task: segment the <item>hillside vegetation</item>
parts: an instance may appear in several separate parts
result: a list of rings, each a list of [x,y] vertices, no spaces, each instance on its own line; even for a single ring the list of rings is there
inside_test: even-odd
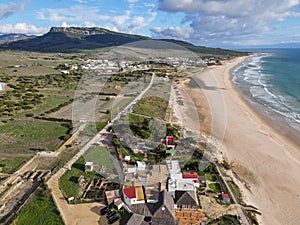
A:
[[[70,27],[52,27],[49,32],[44,35],[38,37],[12,42],[3,43],[0,47],[0,49],[21,50],[43,52],[63,52],[67,53],[74,52],[78,52],[84,50],[90,50],[118,46],[137,41],[148,40],[152,40],[149,37],[116,32],[101,28],[96,27],[94,28]],[[196,46],[187,42],[170,39],[161,39],[161,41],[165,41],[175,43],[201,55],[205,55],[224,56],[229,57],[245,55],[247,53],[222,49],[218,48],[209,48],[201,46]]]

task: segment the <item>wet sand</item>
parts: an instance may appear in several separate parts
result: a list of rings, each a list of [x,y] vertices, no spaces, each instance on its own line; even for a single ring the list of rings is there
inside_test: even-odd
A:
[[[240,93],[232,84],[230,70],[245,59],[243,58],[238,58],[223,63],[223,66],[215,66],[201,72],[191,75],[191,80],[187,79],[180,85],[189,95],[196,105],[199,113],[201,131],[209,137],[210,135],[222,141],[219,147],[223,157],[227,159],[232,165],[232,170],[240,180],[239,185],[243,193],[246,202],[256,207],[262,212],[262,216],[258,217],[260,223],[268,225],[280,225],[285,224],[296,225],[300,224],[300,146],[291,141],[287,136],[270,126],[269,121],[261,117],[243,98]]]

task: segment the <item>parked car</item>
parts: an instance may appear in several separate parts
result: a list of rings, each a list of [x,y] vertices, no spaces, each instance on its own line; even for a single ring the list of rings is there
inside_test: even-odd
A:
[[[109,224],[111,224],[115,222],[121,218],[117,215],[115,215],[113,216],[108,220]]]
[[[101,215],[104,215],[109,212],[107,211],[110,211],[110,208],[107,206],[103,208],[100,210]]]
[[[111,211],[109,212],[108,212],[106,216],[108,219],[115,215],[116,215],[116,211]]]

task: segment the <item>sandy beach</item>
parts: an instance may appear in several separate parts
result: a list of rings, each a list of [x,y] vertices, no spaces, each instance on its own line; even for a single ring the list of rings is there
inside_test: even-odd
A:
[[[238,58],[223,63],[221,66],[215,66],[201,72],[196,73],[190,76],[190,79],[185,79],[180,85],[188,94],[195,104],[199,114],[201,131],[208,136],[218,137],[222,142],[219,147],[223,157],[231,163],[233,171],[240,180],[239,184],[244,196],[245,202],[258,208],[262,215],[258,217],[260,224],[271,225],[300,225],[300,146],[294,143],[274,129],[263,119],[244,100],[238,91],[236,90],[231,81],[230,70],[244,60],[244,58]]]

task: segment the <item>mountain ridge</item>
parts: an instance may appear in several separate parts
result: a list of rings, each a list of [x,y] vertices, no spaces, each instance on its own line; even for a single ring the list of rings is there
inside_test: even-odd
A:
[[[33,38],[11,42],[7,42],[0,45],[0,49],[5,50],[5,49],[44,52],[62,52],[66,53],[79,52],[83,50],[90,50],[109,47],[119,46],[136,41],[149,40],[154,40],[165,41],[180,45],[196,53],[201,54],[227,56],[236,56],[245,55],[246,53],[237,51],[214,48],[210,48],[202,46],[196,46],[188,42],[172,39],[153,39],[142,35],[122,33],[109,30],[104,28],[98,27],[87,28],[85,27],[52,27],[47,34]]]
[[[33,35],[25,34],[11,33],[7,33],[9,34],[4,34],[0,35],[0,41],[15,41],[22,40],[30,38],[33,38],[37,36]]]

